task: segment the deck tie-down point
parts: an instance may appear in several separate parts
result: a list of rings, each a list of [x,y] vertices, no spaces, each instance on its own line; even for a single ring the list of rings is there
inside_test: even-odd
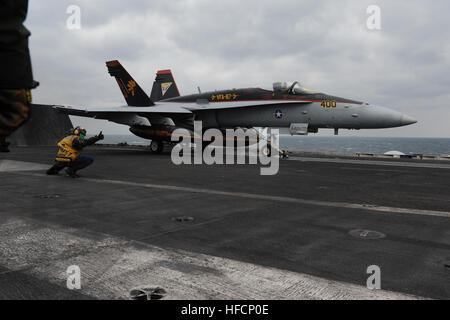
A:
[[[137,288],[130,291],[130,298],[133,300],[161,300],[166,295],[166,291],[162,288],[158,287],[154,288],[149,288],[145,287],[147,288]]]

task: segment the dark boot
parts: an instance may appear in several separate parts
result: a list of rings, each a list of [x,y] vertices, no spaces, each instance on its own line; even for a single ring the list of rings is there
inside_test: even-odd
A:
[[[48,175],[58,175],[59,173],[59,172],[53,169],[53,167],[49,169],[48,169],[46,173]]]
[[[9,147],[10,143],[5,140],[5,137],[0,137],[0,152],[10,152],[10,151],[8,147]]]
[[[58,174],[61,170],[67,166],[67,164],[62,162],[55,161],[55,163],[51,168],[47,170],[46,174],[49,175],[58,175]]]
[[[72,168],[68,168],[65,170],[68,176],[72,178],[78,178],[80,177]]]

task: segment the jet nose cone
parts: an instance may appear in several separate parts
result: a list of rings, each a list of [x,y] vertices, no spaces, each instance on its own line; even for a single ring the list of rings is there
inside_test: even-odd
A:
[[[401,125],[404,126],[413,124],[418,123],[416,122],[418,121],[413,118],[407,115],[402,115],[401,121]]]

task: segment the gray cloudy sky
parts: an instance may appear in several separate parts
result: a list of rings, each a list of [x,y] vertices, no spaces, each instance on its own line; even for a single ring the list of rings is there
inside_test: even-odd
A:
[[[450,2],[446,0],[402,0],[390,1],[340,0],[275,0],[230,0],[222,1],[200,0],[161,1],[135,0],[124,1],[100,0],[67,1],[63,0],[30,0],[29,14],[25,25],[33,32],[30,41],[35,78],[42,84],[34,93],[34,102],[39,103],[68,104],[78,106],[103,106],[124,104],[123,98],[115,82],[107,73],[105,61],[118,58],[140,85],[149,93],[157,70],[171,68],[182,94],[194,93],[199,85],[203,91],[236,87],[269,86],[275,81],[286,80],[298,80],[308,86],[324,92],[394,108],[419,120],[418,124],[402,128],[342,133],[351,135],[374,136],[450,137],[450,23],[448,17]],[[127,127],[105,122],[73,117],[74,123],[86,126],[89,131],[103,130],[107,133],[128,133]],[[373,3],[381,8],[382,27],[381,31],[369,31],[366,26],[366,9]],[[81,7],[81,30],[67,30],[67,7],[71,4]],[[324,130],[324,134],[333,134],[330,130]]]

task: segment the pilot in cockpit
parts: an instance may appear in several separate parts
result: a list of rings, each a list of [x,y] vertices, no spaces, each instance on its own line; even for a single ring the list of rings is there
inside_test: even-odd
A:
[[[311,94],[318,93],[317,91],[303,86],[297,81],[294,82],[289,84],[288,82],[277,82],[273,83],[273,91],[275,92],[279,92],[294,95],[298,95]]]

